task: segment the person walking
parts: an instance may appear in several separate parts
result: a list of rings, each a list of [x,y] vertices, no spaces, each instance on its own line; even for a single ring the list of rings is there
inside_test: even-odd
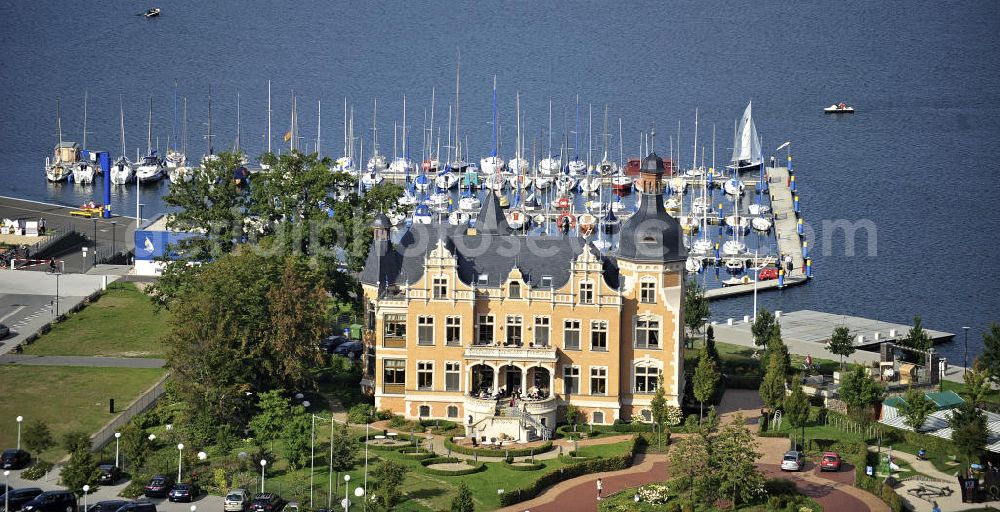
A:
[[[932,512],[941,512],[941,509],[936,501],[933,501],[932,504]]]
[[[598,478],[596,482],[597,498],[599,502],[602,498],[603,486],[603,482],[601,478]]]

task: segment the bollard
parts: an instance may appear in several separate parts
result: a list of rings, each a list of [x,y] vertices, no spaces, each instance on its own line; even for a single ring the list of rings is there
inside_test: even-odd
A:
[[[804,234],[804,227],[803,220],[804,219],[800,218],[797,221],[797,231],[800,236]]]
[[[788,162],[787,167],[790,174],[793,172],[792,162],[792,158],[789,153],[787,158]]]
[[[780,269],[778,273],[778,285],[779,289],[784,287],[784,283],[785,273],[784,269]]]
[[[812,266],[811,259],[807,259],[805,260],[806,272],[806,277],[811,279],[812,275]]]
[[[793,201],[794,211],[797,215],[800,211],[799,204],[799,198],[796,194]]]
[[[802,245],[803,253],[803,257],[804,259],[808,258],[808,242],[807,240],[803,240]]]
[[[790,189],[793,193],[796,192],[796,180],[794,175],[791,175],[789,179],[789,185]]]

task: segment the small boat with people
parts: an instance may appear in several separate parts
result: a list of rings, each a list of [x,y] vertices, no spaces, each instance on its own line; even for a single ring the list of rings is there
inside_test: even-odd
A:
[[[834,104],[828,107],[824,108],[824,113],[829,114],[850,114],[854,113],[854,108],[845,104],[843,101],[838,104]]]
[[[157,17],[161,14],[161,9],[156,7],[154,7],[146,10],[142,15],[146,18],[152,18]]]

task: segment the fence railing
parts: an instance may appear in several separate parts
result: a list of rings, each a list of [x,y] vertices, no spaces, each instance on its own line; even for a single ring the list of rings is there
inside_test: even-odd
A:
[[[131,403],[115,418],[109,422],[100,430],[91,437],[91,446],[92,450],[97,451],[109,442],[114,439],[114,433],[119,430],[131,419],[152,407],[156,402],[165,392],[165,383],[170,374],[168,371],[153,385]]]

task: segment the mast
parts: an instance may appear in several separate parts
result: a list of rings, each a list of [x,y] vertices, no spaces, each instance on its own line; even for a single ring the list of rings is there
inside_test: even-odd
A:
[[[349,137],[348,126],[348,112],[347,99],[345,95],[344,102],[344,147],[343,154],[345,157],[349,157],[348,148],[348,141]]]
[[[588,173],[591,167],[591,156],[593,148],[592,145],[592,102],[588,108],[589,113],[588,114],[589,121],[588,122],[588,156],[587,161],[588,169]]]
[[[603,142],[604,152],[603,156],[602,161],[608,161],[609,132],[608,134],[608,106],[606,103],[605,107],[603,129]]]
[[[268,80],[268,91],[267,114],[268,121],[267,124],[267,152],[270,154],[272,151],[271,144],[272,134],[271,117],[272,113],[271,104],[271,82],[272,81]]]
[[[459,123],[460,105],[460,77],[461,55],[459,48],[457,52],[456,81],[455,112],[455,136],[456,146],[460,147]],[[457,147],[456,150],[456,160],[460,160],[461,156]]]
[[[57,96],[57,122],[58,138],[59,146],[61,149],[63,143],[62,139],[61,122],[61,100]]]
[[[238,155],[241,150],[241,117],[240,98],[240,94],[241,93],[237,92],[237,129],[235,145],[235,151]]]
[[[149,106],[147,122],[147,155],[151,155],[152,153],[151,123],[152,99],[152,95],[150,95],[149,100]]]
[[[406,97],[404,94],[403,99],[403,110],[402,143],[402,151],[404,160],[408,159],[408,155],[407,138],[408,133],[406,121],[407,110],[406,105]],[[407,164],[407,172],[409,172],[409,168]]]
[[[552,143],[552,102],[551,97],[549,101],[548,124],[548,159],[551,160],[552,154],[551,155]]]
[[[696,115],[695,128],[693,150],[693,169],[697,167],[697,152],[698,122],[698,109],[696,106]]]
[[[316,144],[315,151],[318,157],[320,155],[321,143],[321,100],[317,100],[318,105],[317,106],[318,112]]]
[[[82,149],[87,149],[87,113],[88,107],[88,92],[89,91],[85,90],[84,105],[84,113],[83,136],[83,143]]]
[[[122,156],[124,159],[126,155],[125,136],[124,127],[124,123],[123,102],[121,94],[120,96],[120,126],[121,138],[122,152]],[[60,143],[61,141],[61,135],[60,137]],[[57,109],[58,112],[58,106]]]
[[[448,115],[448,130],[447,143],[446,147],[449,150],[449,154],[446,158],[444,165],[447,168],[450,164],[451,159],[452,141],[452,133],[451,129],[452,125],[452,106],[453,105],[449,104]]]
[[[211,86],[209,84],[208,103],[208,125],[207,123],[208,132],[206,137],[207,143],[207,147],[208,155],[213,155],[212,134],[212,118],[211,114],[212,110],[211,107],[212,103]]]
[[[491,156],[495,158],[498,156],[497,139],[497,110],[496,87],[497,78],[494,74],[493,81],[493,97],[492,120],[492,136],[493,148]]]
[[[174,87],[173,108],[172,132],[173,140],[173,149],[176,153],[177,145],[177,140],[178,136],[177,129],[177,94],[178,84],[175,79]]]
[[[574,133],[575,137],[574,146],[574,160],[579,160],[578,154],[579,152],[579,140],[580,124],[579,101],[579,96],[577,93],[576,98],[575,121],[575,129]]]
[[[187,97],[183,97],[183,110],[182,133],[182,152],[185,156],[187,153],[188,134],[187,121]]]
[[[373,146],[372,151],[373,157],[379,154],[379,149],[377,135],[377,96],[374,100],[373,117]]]
[[[430,119],[430,125],[428,137],[429,142],[428,147],[430,148],[428,152],[429,160],[433,160],[437,159],[437,154],[439,154],[435,152],[432,157],[430,154],[433,149],[434,151],[434,124],[435,102],[435,94],[436,92],[435,87],[432,86],[432,97]]]
[[[620,153],[620,162],[619,169],[623,172],[625,171],[624,167],[623,148],[623,138],[622,123],[622,119],[623,118],[619,117],[619,131]]]

